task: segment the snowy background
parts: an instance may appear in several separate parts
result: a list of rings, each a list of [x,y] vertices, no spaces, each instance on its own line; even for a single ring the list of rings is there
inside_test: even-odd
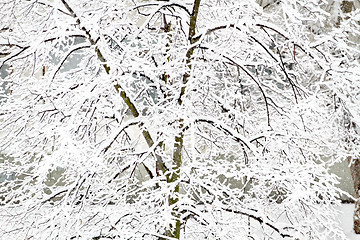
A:
[[[342,204],[341,208],[339,209],[341,212],[339,215],[339,219],[341,223],[341,227],[342,227],[347,237],[351,240],[360,240],[360,235],[355,234],[352,228],[353,224],[352,222],[352,218],[354,207],[354,205],[352,204]]]

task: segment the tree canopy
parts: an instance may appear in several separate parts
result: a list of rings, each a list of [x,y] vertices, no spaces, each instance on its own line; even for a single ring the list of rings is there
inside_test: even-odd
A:
[[[14,178],[0,182],[0,236],[30,239],[320,239],[346,239],[337,222],[335,208],[338,204],[337,177],[328,172],[329,166],[349,156],[358,156],[359,96],[359,11],[344,11],[344,5],[317,0],[285,0],[281,1],[195,0],[148,1],[130,0],[76,0],[15,0],[0,2],[0,66],[8,66],[9,75],[3,80],[5,88],[0,96],[0,151],[5,157],[0,170]],[[57,172],[62,173],[51,181],[51,176]]]

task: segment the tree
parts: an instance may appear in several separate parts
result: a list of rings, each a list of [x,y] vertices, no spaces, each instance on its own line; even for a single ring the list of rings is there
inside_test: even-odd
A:
[[[343,115],[343,119],[340,124],[345,128],[345,149],[350,151],[348,158],[349,165],[354,185],[355,199],[355,209],[353,219],[354,223],[353,226],[355,233],[360,234],[360,208],[359,199],[360,179],[358,139],[359,129],[358,107],[354,106],[354,101],[357,101],[358,90],[359,90],[356,84],[357,80],[353,71],[345,71],[349,77],[345,78],[338,78],[347,86],[344,88],[339,88],[340,92],[340,97],[337,97],[342,109]],[[332,14],[335,21],[331,23],[334,24],[339,25],[339,29],[347,32],[348,36],[346,44],[352,46],[357,46],[356,49],[358,49],[358,34],[356,30],[358,23],[354,21],[357,16],[356,9],[360,6],[360,1],[339,1],[337,2],[333,2],[328,11]],[[347,69],[359,62],[358,51],[347,61],[342,62],[343,67]],[[355,80],[350,79],[352,76]],[[351,84],[349,87],[346,83]],[[350,61],[351,65],[348,64]],[[348,56],[352,55],[346,54]],[[357,71],[356,66],[355,69]]]
[[[347,38],[349,34],[357,35],[356,13],[338,26],[327,26],[326,4],[316,0],[278,1],[261,6],[258,1],[155,1],[37,1],[15,0],[1,3],[0,47],[4,56],[1,64],[10,66],[11,73],[5,80],[8,93],[1,101],[0,130],[0,150],[9,157],[1,165],[4,172],[15,175],[15,179],[1,182],[1,235],[7,237],[46,239],[275,239],[283,238],[304,239],[344,239],[344,234],[337,226],[335,208],[339,202],[336,176],[328,174],[328,166],[358,151],[357,136],[353,134],[350,149],[344,117],[345,111],[354,122],[358,121],[356,101],[358,90],[358,47]],[[49,176],[60,168],[63,174],[52,183]],[[66,67],[74,56],[76,65]]]

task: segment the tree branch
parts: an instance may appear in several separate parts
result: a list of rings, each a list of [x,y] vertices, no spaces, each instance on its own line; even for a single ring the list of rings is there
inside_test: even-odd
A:
[[[294,237],[286,233],[282,233],[280,229],[274,226],[273,224],[266,221],[261,217],[256,216],[252,214],[240,211],[233,210],[225,208],[220,208],[225,211],[234,213],[236,214],[240,214],[251,218],[257,221],[261,224],[265,224],[266,225],[275,231],[283,238],[291,238]]]
[[[114,86],[116,90],[120,95],[123,100],[128,107],[132,114],[135,118],[139,116],[139,113],[137,109],[134,104],[123,89],[119,83],[116,83]],[[98,58],[102,64],[106,73],[110,75],[110,67],[107,65],[106,60],[98,47],[95,47],[95,51],[98,57]],[[67,3],[65,0],[61,0],[61,1],[72,16],[76,19],[76,23],[80,26],[81,22],[74,11],[72,9]],[[154,142],[150,134],[147,130],[143,130],[142,133],[149,147],[153,147]],[[96,42],[92,37],[89,31],[84,27],[80,28],[85,32],[88,39],[91,44],[92,45],[96,45]],[[156,155],[156,157],[158,164],[162,167],[163,171],[166,171],[167,169],[165,165],[162,161],[160,157],[161,156]]]
[[[69,51],[58,66],[56,70],[53,75],[52,80],[52,82],[55,78],[57,73],[58,73],[65,62],[72,53],[82,49],[89,48],[91,47],[88,45],[82,45],[84,46],[79,46],[74,48]]]
[[[194,38],[196,31],[197,18],[198,14],[201,0],[195,0],[192,13],[191,13],[190,18],[189,35],[188,37],[190,44],[196,43],[195,42]],[[185,93],[186,87],[186,85],[190,76],[190,73],[186,72],[183,76],[183,85],[181,88],[180,95],[178,99],[178,104],[182,106],[182,98]],[[193,46],[187,51],[186,56],[186,64],[188,67],[188,71],[190,71],[192,67],[191,62],[191,60],[194,50]]]
[[[200,117],[195,119],[195,122],[205,122],[212,125],[213,126],[226,133],[233,137],[233,139],[237,141],[242,143],[243,145],[249,149],[256,155],[258,155],[258,153],[256,149],[251,143],[251,142],[233,130],[229,127],[224,124],[223,124],[215,119],[204,116],[205,117]]]
[[[177,3],[166,3],[168,4],[163,4],[160,9],[164,7],[177,7],[183,10],[190,16],[191,14],[189,10],[184,6]],[[137,9],[147,7],[154,6],[158,6],[161,4],[159,3],[146,3],[144,4],[135,6],[133,9],[134,10],[139,10]]]

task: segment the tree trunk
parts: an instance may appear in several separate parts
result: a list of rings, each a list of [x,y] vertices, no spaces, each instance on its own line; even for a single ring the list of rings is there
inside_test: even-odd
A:
[[[176,204],[179,200],[180,188],[180,184],[178,181],[180,177],[180,168],[182,164],[182,159],[183,137],[183,133],[181,133],[177,137],[176,135],[175,140],[173,158],[173,165],[174,163],[173,171],[167,176],[168,182],[169,183],[173,183],[178,182],[175,186],[174,190],[174,194],[173,196],[169,198],[169,206],[172,206],[172,213],[174,220],[174,222],[170,224],[170,229],[167,235],[174,238],[179,239],[180,239],[181,220],[181,216],[178,210],[178,206]]]
[[[359,200],[360,186],[360,159],[353,159],[350,157],[348,157],[348,159],[350,166],[351,173],[354,185],[355,195],[356,200],[355,201],[355,208],[353,217],[354,225],[353,227],[356,234],[360,234],[360,204]]]
[[[172,215],[174,219],[174,223],[170,223],[170,230],[166,234],[167,236],[172,237],[176,239],[180,239],[181,221],[181,213],[179,212],[177,204],[179,200],[180,190],[180,185],[179,181],[181,172],[180,170],[182,163],[182,152],[184,137],[183,122],[183,118],[179,119],[180,126],[179,128],[181,132],[176,136],[175,135],[175,140],[173,156],[173,168],[171,172],[167,174],[167,183],[173,183],[177,182],[174,189],[173,195],[169,199],[169,204],[172,208]],[[186,89],[186,85],[190,76],[190,71],[192,67],[191,62],[192,56],[195,48],[190,48],[186,54],[186,64],[188,69],[183,76],[183,85],[180,91],[180,95],[178,99],[178,103],[180,106],[184,103],[182,97],[184,96]],[[193,44],[196,30],[197,18],[201,0],[194,0],[193,10],[190,16],[189,34],[189,38],[190,44]]]
[[[341,4],[341,8],[344,13],[349,13],[354,9],[354,5],[353,1],[343,1]]]

